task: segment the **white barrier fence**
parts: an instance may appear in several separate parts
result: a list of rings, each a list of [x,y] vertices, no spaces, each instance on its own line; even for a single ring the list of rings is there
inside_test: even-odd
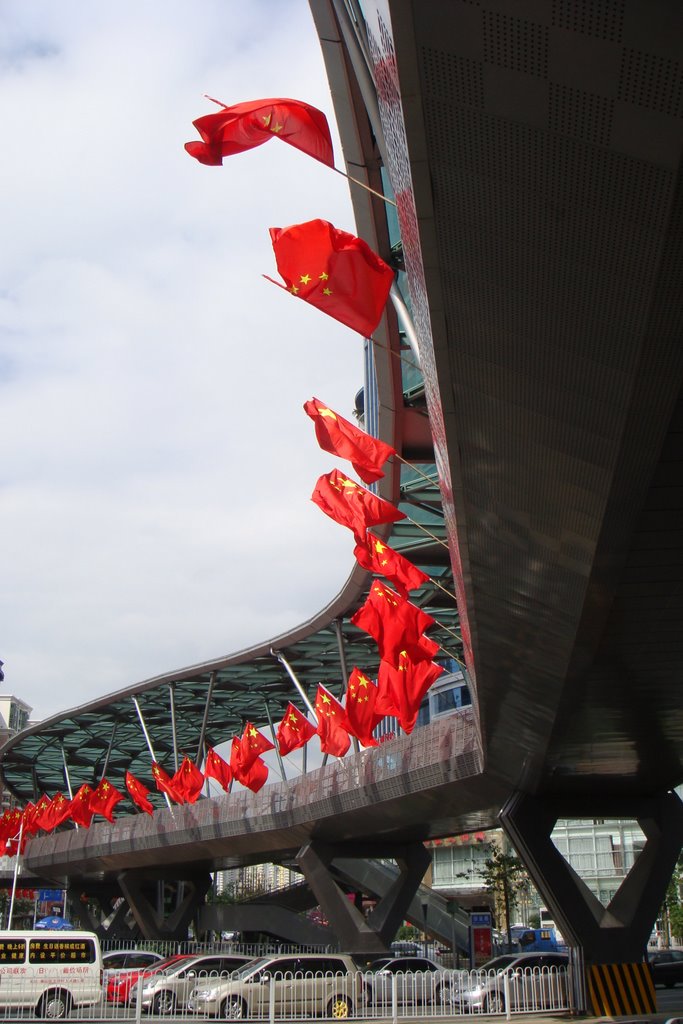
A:
[[[111,1019],[140,1022],[150,1017],[194,1022],[204,1019],[233,1020],[238,1019],[303,1021],[316,1017],[330,1020],[358,1017],[368,1020],[390,1020],[498,1014],[509,1018],[514,1014],[573,1010],[572,968],[554,967],[497,972],[449,970],[392,973],[376,972],[283,974],[270,970],[251,980],[231,975],[211,975],[198,971],[180,981],[158,975],[138,978],[116,1003],[107,998],[106,979],[99,999],[82,1001],[77,988],[61,977],[59,982],[46,978],[41,992],[22,987],[21,977],[0,976],[0,1018],[57,1019],[67,1016],[73,1019],[95,1021]]]

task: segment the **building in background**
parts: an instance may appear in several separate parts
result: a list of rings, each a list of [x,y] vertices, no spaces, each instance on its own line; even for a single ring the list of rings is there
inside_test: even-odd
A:
[[[2,694],[0,698],[0,747],[22,730],[29,725],[32,708],[27,703],[13,695]],[[8,791],[4,788],[4,784],[0,780],[0,814],[9,807],[11,802]]]

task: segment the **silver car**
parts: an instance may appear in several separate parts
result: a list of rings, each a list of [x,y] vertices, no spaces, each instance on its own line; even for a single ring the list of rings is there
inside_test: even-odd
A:
[[[451,972],[447,972],[438,962],[430,958],[421,956],[380,957],[369,965],[366,977],[366,989],[367,1001],[376,1008],[391,1009],[395,991],[396,1005],[400,1006],[429,1004],[434,1005],[450,1002]]]
[[[530,1012],[538,1010],[566,1009],[568,994],[568,970],[569,960],[566,954],[551,952],[534,953],[502,955],[490,961],[477,970],[469,972],[453,992],[453,1008],[462,1012],[502,1013],[508,1010]]]
[[[160,1015],[173,1014],[176,1010],[185,1008],[191,991],[201,982],[213,983],[218,979],[226,977],[252,959],[247,956],[211,954],[204,954],[183,958],[162,969],[150,973],[143,978],[141,1004],[144,1010]]]
[[[362,974],[350,956],[343,954],[318,954],[278,955],[256,959],[227,978],[199,982],[187,1001],[188,1012],[230,1019],[269,1016],[271,1009],[276,1017],[298,1018],[323,1015],[336,1018],[347,1018],[363,1003],[363,985]]]

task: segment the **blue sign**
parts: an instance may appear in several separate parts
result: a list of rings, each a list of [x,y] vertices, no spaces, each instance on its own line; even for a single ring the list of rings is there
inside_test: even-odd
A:
[[[492,925],[492,917],[491,913],[485,912],[478,913],[470,913],[470,922],[473,927],[486,927],[490,928]]]
[[[63,891],[58,889],[38,889],[38,898],[39,902],[60,902],[63,895]]]

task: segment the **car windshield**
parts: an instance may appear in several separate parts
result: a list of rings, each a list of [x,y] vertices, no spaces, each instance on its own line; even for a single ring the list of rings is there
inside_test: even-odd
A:
[[[276,970],[277,962],[273,962],[272,958],[263,957],[255,959],[238,968],[234,971],[233,976],[239,978],[244,978],[269,965],[273,966]]]
[[[166,973],[169,970],[178,966],[191,958],[192,957],[181,955],[174,955],[151,966],[144,971],[146,975]]]
[[[482,966],[480,970],[487,971],[498,971],[506,968],[516,961],[517,961],[518,957],[514,955],[503,955],[489,961]]]
[[[393,962],[393,958],[382,958],[375,961],[368,965],[368,971],[377,972],[384,970],[389,965]]]

